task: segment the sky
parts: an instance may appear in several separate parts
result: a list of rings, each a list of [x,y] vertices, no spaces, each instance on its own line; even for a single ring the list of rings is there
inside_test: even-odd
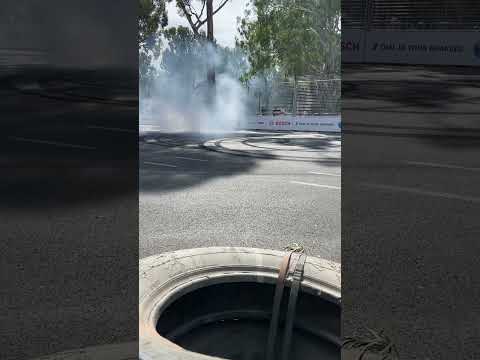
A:
[[[238,34],[237,29],[237,17],[243,17],[245,8],[249,0],[230,0],[214,17],[214,35],[218,43],[223,46],[233,47],[235,44],[235,36]],[[168,27],[181,25],[189,27],[188,22],[185,18],[180,17],[176,8],[175,1],[172,1],[167,7],[169,22]],[[201,9],[201,0],[192,0],[193,3],[196,9]],[[214,9],[216,9],[221,0],[214,0]],[[206,23],[203,28],[206,32]]]

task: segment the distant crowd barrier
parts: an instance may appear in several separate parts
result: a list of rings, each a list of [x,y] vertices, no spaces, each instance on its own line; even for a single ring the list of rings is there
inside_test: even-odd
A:
[[[250,130],[279,130],[302,131],[314,131],[337,132],[341,132],[341,116],[336,114],[330,115],[259,115],[249,118],[245,127]]]

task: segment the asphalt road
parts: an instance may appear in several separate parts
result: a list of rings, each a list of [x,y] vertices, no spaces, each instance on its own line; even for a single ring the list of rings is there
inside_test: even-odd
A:
[[[138,336],[136,325],[138,298],[138,289],[137,157],[138,142],[137,69],[122,69],[118,71],[42,68],[38,69],[20,69],[15,73],[2,74],[0,87],[2,127],[0,134],[0,165],[3,171],[0,186],[0,256],[1,309],[0,314],[0,359],[28,359],[61,351],[96,345],[134,341]]]
[[[336,151],[335,162],[320,155],[329,153],[329,149],[319,148],[320,144],[339,143],[338,135],[327,136],[323,139],[295,140],[293,154],[301,153],[297,145],[301,143],[301,149],[319,154],[319,158],[305,161],[285,160],[281,157],[263,158],[252,156],[242,156],[209,150],[202,147],[205,140],[246,137],[254,140],[259,137],[278,136],[278,133],[256,133],[204,134],[148,132],[141,138],[140,146],[140,257],[178,249],[223,245],[281,249],[294,242],[304,245],[309,254],[340,262],[340,200],[341,184],[340,153]],[[251,147],[252,153],[261,152],[260,148]],[[282,150],[290,145],[281,140]]]
[[[399,351],[401,359],[480,359],[478,344],[480,336],[480,283],[478,275],[480,271],[480,223],[480,138],[478,130],[478,71],[470,68],[372,65],[358,66],[343,67],[342,81],[343,121],[345,125],[342,144],[342,314],[344,335],[365,334],[369,328],[389,335]]]
[[[342,141],[342,213],[341,218],[342,256],[340,260],[340,190],[312,185],[340,186],[337,177],[310,172],[338,174],[341,168],[330,163],[253,158],[208,151],[197,146],[209,136],[163,136],[161,143],[141,143],[140,256],[182,247],[227,244],[280,248],[291,242],[302,242],[310,253],[342,262],[343,335],[365,332],[365,327],[384,331],[393,339],[403,359],[478,359],[480,278],[480,227],[478,219],[480,212],[480,141],[477,134],[478,102],[477,72],[454,69],[413,69],[385,66],[383,70],[355,69],[354,73],[343,72],[343,122],[347,123]],[[137,228],[135,222],[137,179],[130,175],[137,172],[137,149],[136,106],[120,99],[135,97],[136,70],[123,89],[117,85],[120,74],[80,72],[72,77],[55,70],[17,77],[1,82],[2,118],[1,164],[4,170],[1,183],[0,226],[2,237],[0,273],[3,305],[0,315],[0,358],[22,359],[85,346],[128,341],[136,338],[137,294],[130,291],[138,282]]]

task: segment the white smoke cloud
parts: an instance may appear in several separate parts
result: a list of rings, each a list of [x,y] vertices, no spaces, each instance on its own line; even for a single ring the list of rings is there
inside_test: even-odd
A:
[[[168,73],[159,69],[158,76],[154,79],[149,96],[140,95],[140,126],[150,125],[164,131],[181,131],[204,132],[229,131],[237,129],[246,121],[247,107],[247,92],[238,79],[227,71],[216,75],[215,94],[213,101],[209,101],[207,96],[208,86],[206,81],[208,60],[218,68],[228,69],[230,65],[222,63],[223,59],[219,49],[207,43],[200,51],[205,58],[201,61],[194,57],[190,60],[182,57],[182,63]]]

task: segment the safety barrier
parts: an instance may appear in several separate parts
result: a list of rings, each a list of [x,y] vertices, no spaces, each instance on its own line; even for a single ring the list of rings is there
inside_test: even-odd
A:
[[[250,117],[245,125],[245,129],[256,130],[268,130],[301,131],[337,132],[341,132],[341,116],[336,114],[330,115],[280,115],[276,116],[270,115],[259,115]]]

